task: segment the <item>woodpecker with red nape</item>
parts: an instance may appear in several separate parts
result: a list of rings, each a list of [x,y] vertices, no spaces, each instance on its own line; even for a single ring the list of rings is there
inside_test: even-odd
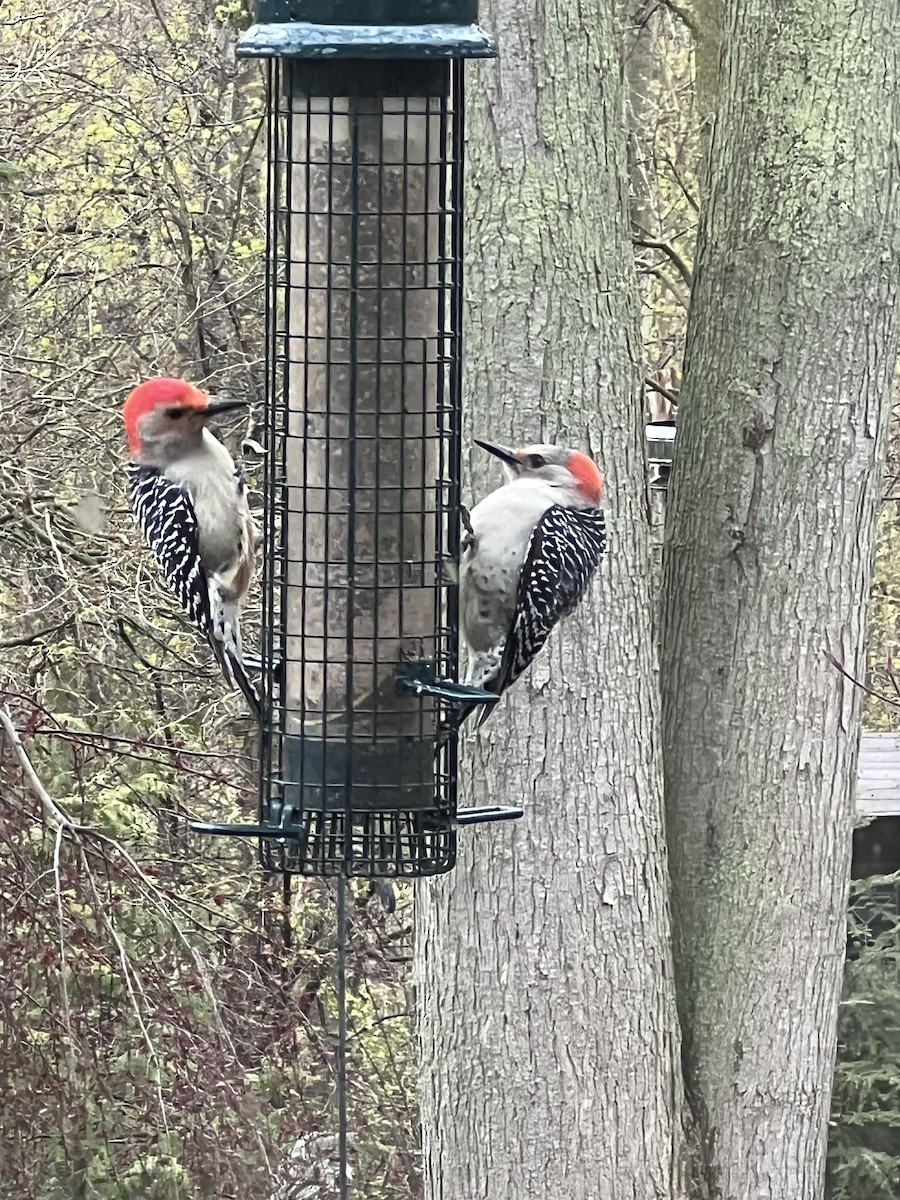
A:
[[[508,482],[480,501],[468,515],[460,568],[460,627],[469,655],[467,683],[501,695],[534,660],[557,622],[573,612],[582,598],[605,549],[605,520],[601,505],[604,477],[590,457],[579,451],[541,444],[513,450],[476,439],[476,444],[503,461]],[[492,708],[485,708],[477,724],[486,720]],[[460,720],[477,707],[464,710]]]
[[[241,689],[258,720],[260,713],[260,700],[246,673],[242,657],[239,611],[253,578],[257,531],[248,506],[243,475],[227,450],[206,428],[209,419],[247,406],[243,400],[212,400],[209,395],[183,380],[157,377],[134,388],[124,405],[123,416],[131,452],[129,492],[133,514],[160,565],[169,588],[197,628],[206,637],[229,684]]]

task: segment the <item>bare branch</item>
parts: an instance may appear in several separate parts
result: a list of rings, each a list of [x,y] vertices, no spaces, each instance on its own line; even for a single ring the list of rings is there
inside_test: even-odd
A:
[[[51,797],[38,776],[10,717],[9,711],[0,706],[0,725],[13,754],[20,766],[47,819],[59,829],[69,831],[77,842],[79,834],[87,834],[92,832],[89,828],[72,820],[59,804]]]
[[[666,388],[660,383],[649,378],[643,380],[644,385],[647,389],[656,393],[662,396],[672,404],[677,406],[679,402],[679,398],[678,394]]]
[[[845,678],[862,691],[892,707],[900,708],[900,699],[896,699],[875,690],[856,678],[827,650],[823,650],[823,654],[827,661]]]
[[[666,242],[651,240],[639,237],[633,237],[632,241],[634,245],[641,248],[658,250],[667,256],[676,268],[687,286],[691,288],[693,284],[693,275],[691,269],[676,249]]]

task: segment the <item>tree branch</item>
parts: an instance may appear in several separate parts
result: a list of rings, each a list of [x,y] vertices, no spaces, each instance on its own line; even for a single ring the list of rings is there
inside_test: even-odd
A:
[[[900,699],[896,699],[878,692],[856,678],[850,673],[845,668],[829,651],[824,650],[823,654],[827,661],[845,678],[864,692],[890,706],[900,708]]]
[[[667,243],[633,236],[632,241],[636,247],[658,250],[667,256],[676,268],[687,286],[691,288],[693,284],[693,275],[691,269],[676,249]]]
[[[679,396],[656,381],[648,377],[643,379],[644,387],[662,396],[672,404],[677,406],[679,403]]]
[[[682,6],[676,3],[675,0],[661,0],[661,2],[669,11],[681,21],[695,40],[699,40],[701,36],[700,31],[695,21],[689,12]]]
[[[22,770],[47,819],[60,829],[69,831],[75,840],[79,840],[78,835],[92,832],[88,827],[73,821],[49,794],[37,774],[11,719],[9,711],[0,706],[0,726],[15,758]]]

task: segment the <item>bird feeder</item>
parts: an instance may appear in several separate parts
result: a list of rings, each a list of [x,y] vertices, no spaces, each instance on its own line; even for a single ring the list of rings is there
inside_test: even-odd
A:
[[[205,829],[259,835],[263,863],[270,870],[320,875],[417,876],[446,872],[454,865],[456,824],[521,815],[517,808],[457,811],[457,706],[495,702],[496,696],[458,683],[458,608],[456,574],[460,543],[463,92],[463,61],[494,56],[493,40],[478,25],[474,0],[260,0],[259,21],[239,41],[237,54],[268,61],[267,386],[262,648],[264,720],[259,825]]]

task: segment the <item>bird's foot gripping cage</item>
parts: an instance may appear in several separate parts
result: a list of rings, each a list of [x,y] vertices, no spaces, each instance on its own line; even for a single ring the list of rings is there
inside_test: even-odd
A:
[[[463,60],[493,55],[492,41],[477,25],[473,0],[377,0],[378,25],[359,25],[361,4],[332,0],[263,0],[260,20],[240,41],[239,53],[268,59],[269,158],[267,463],[265,480],[263,656],[264,706],[260,824],[214,830],[259,835],[266,868],[302,874],[417,876],[447,872],[455,862],[455,824],[520,815],[520,808],[457,811],[456,706],[495,702],[496,696],[458,684],[457,566],[460,546],[460,493]]]

